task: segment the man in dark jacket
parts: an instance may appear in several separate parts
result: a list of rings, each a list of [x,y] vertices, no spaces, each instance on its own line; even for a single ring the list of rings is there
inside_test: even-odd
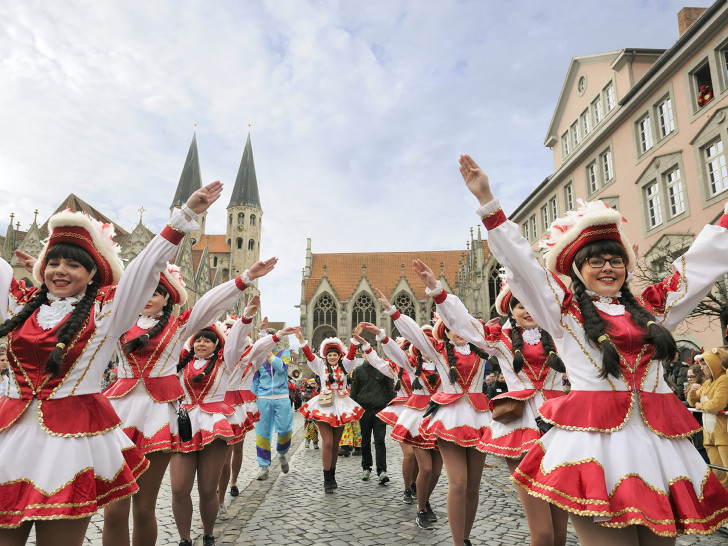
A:
[[[373,431],[375,449],[376,469],[380,484],[386,484],[389,480],[386,471],[386,449],[385,444],[386,424],[378,418],[376,414],[387,406],[390,401],[394,398],[395,394],[392,380],[381,373],[369,364],[365,359],[364,363],[351,371],[352,383],[350,395],[365,411],[360,420],[362,439],[361,447],[362,451],[362,480],[367,481],[372,470],[371,436]]]

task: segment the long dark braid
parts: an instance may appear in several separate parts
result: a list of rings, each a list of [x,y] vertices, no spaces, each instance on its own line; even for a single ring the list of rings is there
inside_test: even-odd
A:
[[[215,349],[212,354],[209,358],[207,364],[201,373],[194,376],[190,379],[195,383],[198,383],[202,381],[204,377],[212,371],[218,359],[220,351]]]
[[[18,314],[4,321],[0,326],[0,338],[4,337],[18,326],[24,323],[30,315],[44,303],[47,301],[48,288],[44,283],[36,293],[32,300],[23,307]]]
[[[449,365],[448,377],[452,385],[458,385],[457,377],[457,373],[456,360],[452,343],[449,338],[445,335],[444,341],[447,357],[448,367]]]
[[[423,359],[422,352],[417,349],[416,359],[417,357],[417,365],[415,369],[415,379],[412,385],[413,391],[418,389],[422,390],[423,386],[419,379],[422,373]]]
[[[401,388],[402,380],[404,372],[404,367],[400,367],[399,370],[397,377],[397,380],[394,386],[394,390],[397,391]]]
[[[514,318],[512,320],[510,332],[510,336],[513,352],[513,368],[515,373],[518,374],[523,369],[524,359],[522,352],[524,345],[524,343],[520,327],[516,323]]]
[[[88,318],[92,310],[99,287],[98,283],[95,281],[88,286],[82,299],[78,302],[70,315],[65,321],[59,330],[57,339],[58,343],[49,356],[45,367],[45,371],[54,376],[59,376],[63,358],[63,351],[65,347],[78,332],[83,324]]]
[[[633,321],[639,326],[646,329],[647,333],[643,337],[644,343],[653,345],[654,349],[653,359],[664,360],[671,362],[678,353],[678,349],[675,339],[667,328],[655,322],[655,317],[640,304],[625,284],[621,289],[621,296],[619,300],[630,314]]]
[[[162,309],[162,314],[156,324],[144,334],[130,340],[125,343],[122,348],[124,353],[128,354],[146,347],[151,339],[164,329],[168,323],[174,304],[171,296]],[[156,291],[163,296],[169,295],[166,289],[160,284]]]
[[[545,364],[557,372],[564,373],[566,372],[564,363],[556,351],[555,345],[552,337],[548,331],[539,328],[541,335],[541,341],[542,347],[547,356]]]
[[[619,360],[619,354],[616,348],[610,339],[606,337],[605,328],[605,323],[598,313],[593,303],[591,298],[586,292],[586,287],[580,279],[576,278],[572,278],[572,290],[577,302],[582,316],[583,326],[586,336],[593,345],[601,348],[603,365],[599,377],[605,378],[609,375],[619,378],[621,374]]]

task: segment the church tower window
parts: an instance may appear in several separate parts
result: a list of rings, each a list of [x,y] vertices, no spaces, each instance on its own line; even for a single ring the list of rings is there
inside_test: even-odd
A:
[[[395,307],[399,310],[402,315],[406,315],[416,321],[415,308],[413,300],[406,292],[401,292],[394,300]],[[393,321],[390,318],[391,326],[391,338],[394,339],[401,336]]]
[[[243,241],[243,239],[242,238],[238,238],[237,241],[237,249],[242,249]]]
[[[237,216],[237,221],[238,225],[243,225],[244,223],[244,213],[240,212]]]

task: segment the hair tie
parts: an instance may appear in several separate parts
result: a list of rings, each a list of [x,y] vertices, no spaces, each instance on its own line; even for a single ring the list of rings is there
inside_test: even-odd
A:
[[[548,356],[552,355],[556,353],[553,351],[549,351],[548,355],[550,355]]]
[[[602,334],[597,340],[597,342],[601,345],[603,342],[608,340],[609,339],[607,335],[606,334]]]
[[[513,352],[515,353],[519,353],[522,352],[521,349],[517,349]]]
[[[66,347],[66,344],[61,342],[60,342],[56,344],[56,347],[62,350]]]
[[[646,328],[648,328],[649,330],[650,325],[656,325],[656,322],[651,320],[646,323]]]

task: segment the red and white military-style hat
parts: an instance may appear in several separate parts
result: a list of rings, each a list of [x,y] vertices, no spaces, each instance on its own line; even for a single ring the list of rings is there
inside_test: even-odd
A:
[[[498,314],[502,316],[508,316],[509,312],[509,307],[512,295],[511,290],[507,282],[503,281],[501,285],[500,291],[495,301],[495,307]]]
[[[113,240],[115,233],[113,226],[107,223],[103,224],[84,212],[74,212],[70,210],[66,210],[53,215],[50,219],[48,225],[50,233],[33,268],[33,277],[40,283],[44,281],[45,258],[49,248],[60,243],[76,245],[89,253],[94,261],[100,277],[100,285],[105,286],[117,283],[123,272],[124,266],[119,256],[120,248]]]
[[[320,358],[325,358],[327,353],[333,350],[339,352],[342,357],[347,353],[346,347],[340,339],[336,337],[331,337],[323,340],[320,346],[319,352]]]
[[[165,270],[162,271],[160,275],[160,283],[167,289],[174,304],[182,306],[186,301],[187,297],[187,293],[185,288],[185,284],[181,276],[179,267],[175,264],[167,263]]]
[[[632,271],[636,258],[630,243],[622,230],[622,226],[626,221],[619,212],[600,200],[589,202],[578,200],[579,206],[576,211],[570,211],[564,216],[555,220],[550,227],[545,238],[541,243],[541,247],[548,249],[545,259],[546,267],[554,273],[567,276],[571,276],[573,260],[577,252],[587,244],[601,240],[610,239],[615,241],[625,248],[627,259],[627,270]]]
[[[206,327],[199,330],[192,336],[188,338],[185,344],[184,349],[188,351],[192,349],[194,341],[195,336],[200,332],[204,330],[208,330],[213,332],[217,337],[217,345],[216,347],[218,350],[223,348],[226,340],[226,329],[224,323],[219,321],[211,325]]]
[[[432,336],[435,340],[440,342],[444,342],[445,336],[445,329],[446,327],[444,322],[436,313],[433,318],[434,318],[434,324],[432,328]]]

